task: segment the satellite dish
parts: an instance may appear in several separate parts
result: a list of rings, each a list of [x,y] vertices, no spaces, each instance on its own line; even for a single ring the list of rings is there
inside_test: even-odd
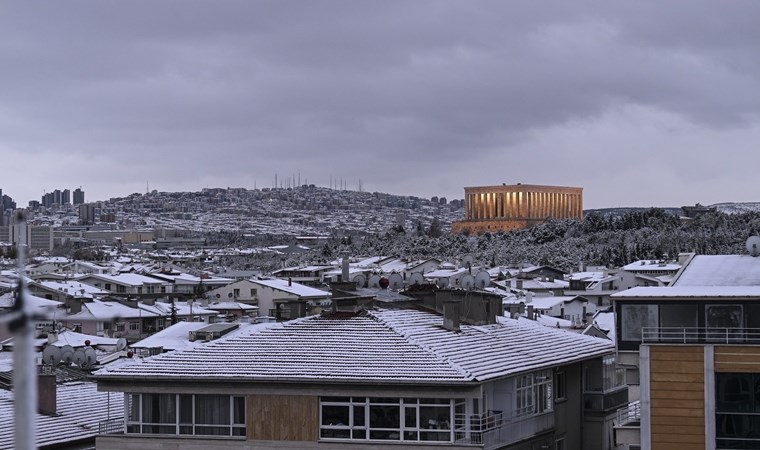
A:
[[[475,279],[475,287],[479,289],[483,289],[489,286],[491,281],[490,274],[485,270],[481,270],[476,274]]]
[[[366,286],[367,282],[367,278],[365,275],[361,274],[356,274],[358,275],[354,276],[353,280],[356,284],[357,289],[358,288],[363,288]]]
[[[60,348],[52,345],[48,345],[45,349],[42,354],[42,358],[44,363],[50,365],[56,365],[61,362],[62,356],[62,352]]]
[[[116,350],[118,351],[122,351],[126,349],[127,345],[127,340],[124,338],[119,338],[117,341],[116,346]]]
[[[437,286],[442,289],[448,287],[449,283],[449,278],[447,277],[440,277],[442,278],[438,278],[436,282]]]
[[[64,345],[66,346],[61,347],[61,351],[62,355],[61,360],[64,364],[69,365],[73,362],[73,357],[75,352],[72,346],[68,345]]]
[[[755,257],[760,255],[760,236],[752,236],[746,240],[746,246],[747,250],[751,256]]]
[[[475,279],[472,275],[468,274],[464,274],[460,279],[460,287],[468,290],[473,288],[475,284]]]
[[[380,284],[381,276],[376,274],[371,276],[370,277],[368,281],[368,287],[371,288],[375,289],[380,288]]]
[[[417,272],[416,272],[412,274],[411,275],[409,279],[409,285],[421,285],[425,283],[425,281],[424,277],[421,273]]]
[[[91,348],[87,348],[84,352],[85,356],[85,363],[86,367],[82,366],[84,368],[88,368],[94,366],[97,362],[97,355],[95,350]]]
[[[462,260],[462,266],[468,269],[472,267],[474,261],[474,257],[472,255],[468,254],[469,255],[464,256]]]
[[[389,280],[389,289],[396,290],[402,289],[403,287],[403,276],[398,273],[394,273],[390,275]]]
[[[84,368],[83,365],[86,365],[87,359],[87,358],[83,349],[78,349],[74,352],[72,360],[74,364],[80,367]]]

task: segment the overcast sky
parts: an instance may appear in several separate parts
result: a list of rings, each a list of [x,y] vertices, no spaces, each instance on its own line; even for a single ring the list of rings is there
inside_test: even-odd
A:
[[[193,191],[208,187],[265,187],[294,174],[306,182],[329,187],[330,179],[343,179],[348,187],[407,195],[463,197],[463,187],[517,182],[584,187],[585,207],[658,206],[760,200],[760,1],[650,1],[359,1],[151,1],[93,2],[3,2],[0,6],[0,188],[24,206],[47,190],[82,187],[90,201],[150,190]]]

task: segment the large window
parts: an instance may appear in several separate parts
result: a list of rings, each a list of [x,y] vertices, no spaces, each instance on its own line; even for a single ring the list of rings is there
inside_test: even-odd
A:
[[[621,311],[621,339],[624,341],[635,341],[640,342],[642,337],[642,328],[649,327],[658,327],[658,305],[647,305],[623,304]]]
[[[553,410],[552,377],[551,369],[523,375],[516,378],[516,416],[527,416],[540,414]]]
[[[760,374],[740,373],[716,373],[716,425],[717,449],[760,449]]]
[[[451,442],[454,405],[455,400],[447,399],[423,398],[328,397],[322,397],[320,401],[320,438],[331,439],[418,441]]]
[[[128,407],[127,433],[146,434],[207,435],[222,436],[245,436],[245,397],[224,395],[178,394],[126,394]]]

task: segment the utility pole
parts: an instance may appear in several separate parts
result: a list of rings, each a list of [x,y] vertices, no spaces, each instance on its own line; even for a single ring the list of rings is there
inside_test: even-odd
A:
[[[37,370],[34,359],[34,342],[33,309],[27,300],[24,279],[26,244],[26,224],[24,214],[20,211],[17,216],[17,222],[19,226],[19,234],[17,242],[17,250],[18,282],[17,296],[14,308],[19,315],[9,323],[9,328],[14,331],[13,378],[14,406],[14,448],[18,450],[31,450],[35,449],[37,396]]]

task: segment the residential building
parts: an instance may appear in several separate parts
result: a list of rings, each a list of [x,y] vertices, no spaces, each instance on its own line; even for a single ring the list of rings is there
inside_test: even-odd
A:
[[[616,442],[646,449],[741,449],[760,448],[760,437],[757,433],[756,388],[760,383],[760,258],[744,255],[688,255],[682,268],[669,287],[638,287],[612,295],[616,317],[616,342],[619,363],[625,368],[632,400],[638,401],[621,413],[621,425],[616,429]]]
[[[532,321],[490,317],[482,306],[500,301],[499,297],[464,296],[453,291],[442,296],[476,303],[447,302],[445,316],[420,309],[396,309],[342,310],[283,323],[255,325],[228,338],[220,338],[213,343],[151,357],[97,372],[99,390],[124,393],[127,418],[119,429],[97,437],[98,450],[170,447],[230,449],[316,448],[331,449],[377,449],[383,447],[405,449],[449,448],[454,449],[561,449],[608,450],[615,406],[624,403],[628,394],[615,375],[612,342],[535,325]],[[469,325],[459,311],[486,313],[476,325]]]
[[[321,307],[330,305],[330,292],[318,289],[288,280],[274,278],[272,279],[254,279],[248,280],[256,287],[253,287],[259,310],[264,314],[283,320],[287,320],[305,316],[310,313],[319,313]]]

